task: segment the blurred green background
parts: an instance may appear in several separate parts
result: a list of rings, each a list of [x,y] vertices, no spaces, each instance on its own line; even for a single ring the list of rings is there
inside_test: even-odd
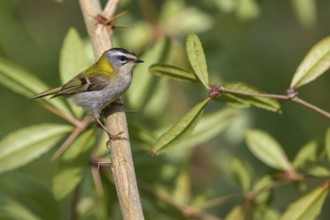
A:
[[[312,46],[330,34],[330,1],[305,1],[299,4],[299,0],[260,1],[246,0],[239,1],[221,0],[204,0],[200,1],[186,0],[155,1],[149,0],[132,1],[124,0],[120,5],[118,12],[128,9],[130,13],[120,18],[116,23],[128,25],[127,29],[116,29],[114,33],[114,45],[130,49],[141,55],[164,33],[172,39],[173,49],[169,63],[189,69],[189,65],[184,50],[186,36],[190,32],[196,32],[202,41],[208,65],[211,82],[240,81],[248,83],[270,93],[283,94],[289,85],[295,69]],[[50,0],[1,0],[0,5],[0,56],[22,67],[37,76],[51,86],[59,86],[59,55],[63,39],[70,27],[76,27],[82,37],[88,38],[78,1],[65,0],[61,3]],[[215,163],[228,155],[241,157],[250,161],[256,174],[265,172],[268,168],[262,165],[247,149],[243,141],[244,131],[248,128],[262,129],[272,134],[283,147],[291,160],[301,146],[311,139],[323,140],[326,128],[330,125],[329,121],[323,116],[294,103],[282,102],[283,114],[278,114],[254,108],[243,110],[231,126],[221,135],[195,149],[192,153],[195,167],[191,167],[204,185],[213,188],[221,182],[225,185],[224,190],[234,191],[230,181],[224,183],[220,178],[223,167],[218,170],[198,171],[203,168],[204,160],[215,152],[211,162]],[[1,109],[0,114],[0,139],[13,131],[29,125],[52,122],[65,122],[56,116],[44,110],[36,102],[31,101],[0,86]],[[190,107],[207,95],[203,89],[181,83],[170,82],[170,104],[167,113],[172,116],[172,122],[186,112]],[[302,98],[326,110],[330,111],[330,75],[326,74],[299,90]],[[35,171],[37,164],[47,163],[50,155],[46,155],[38,162],[26,168],[34,176],[43,176],[48,170]],[[162,123],[146,120],[144,126],[150,128]],[[140,75],[136,74],[133,83],[138,83]],[[139,179],[139,171],[145,169],[142,165],[136,169]],[[219,109],[219,105],[212,105],[210,110]],[[202,154],[202,162],[198,165],[198,157]],[[156,160],[145,155],[144,159]],[[138,155],[135,161],[139,161]]]
[[[303,25],[295,13],[292,2],[288,1],[255,1],[255,8],[252,12],[238,13],[237,9],[221,6],[221,2],[230,2],[226,1],[204,0],[206,1],[180,1],[187,9],[187,16],[180,20],[178,13],[166,16],[180,21],[166,21],[169,25],[164,27],[177,39],[183,44],[186,32],[197,31],[204,47],[210,72],[214,78],[220,78],[224,81],[241,81],[246,82],[271,93],[282,93],[287,89],[295,69],[304,56],[315,43],[330,33],[328,24],[330,13],[330,3],[326,1],[316,1],[317,10],[313,21],[310,26]],[[60,84],[58,73],[59,52],[65,35],[69,28],[73,26],[79,29],[80,34],[87,37],[78,1],[65,1],[61,5],[54,1],[35,0],[27,1],[0,1],[0,55],[5,58],[23,67],[39,77],[51,86],[56,86]],[[265,129],[281,139],[288,148],[293,150],[311,138],[319,138],[323,136],[324,130],[329,124],[322,116],[291,103],[283,103],[283,115],[277,115],[260,110],[253,109],[249,114],[256,127]],[[41,122],[56,121],[56,117],[41,109],[38,105],[0,86],[0,98],[2,103],[1,114],[0,136],[4,136],[10,132],[23,126]],[[137,53],[141,53],[148,45],[143,45],[147,40],[152,38],[150,31],[143,31],[145,42],[133,45],[131,41],[136,42],[136,34],[143,26],[148,30],[150,24],[146,18],[157,17],[163,6],[167,1],[155,1],[156,12],[148,14],[141,9],[141,5],[148,4],[148,1],[135,2],[123,1],[119,10],[129,9],[129,16],[119,19],[119,23],[130,25],[128,29],[119,29],[115,31],[115,36],[119,37],[124,35],[132,50],[138,49]],[[329,84],[330,76],[326,73],[322,78],[304,87],[300,91],[302,97],[325,109],[330,109],[329,94]],[[127,47],[123,41],[122,47]],[[289,130],[291,135],[286,135]]]

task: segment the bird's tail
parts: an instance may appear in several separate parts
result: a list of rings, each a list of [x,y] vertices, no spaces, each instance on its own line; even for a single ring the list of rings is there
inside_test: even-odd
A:
[[[58,87],[51,89],[38,94],[37,94],[30,99],[36,99],[44,97],[50,95],[56,95],[56,92],[57,94],[60,90],[61,92],[61,87]]]

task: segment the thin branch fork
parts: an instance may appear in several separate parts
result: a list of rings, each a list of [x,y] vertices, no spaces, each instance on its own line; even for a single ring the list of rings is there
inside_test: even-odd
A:
[[[213,98],[224,93],[233,94],[245,96],[249,96],[260,97],[276,99],[281,100],[286,100],[294,102],[304,106],[326,117],[330,119],[330,113],[298,97],[298,93],[291,89],[288,90],[286,95],[270,94],[255,93],[240,91],[222,87],[223,86],[212,85],[210,91],[209,96]],[[292,92],[294,92],[294,95],[292,95]]]

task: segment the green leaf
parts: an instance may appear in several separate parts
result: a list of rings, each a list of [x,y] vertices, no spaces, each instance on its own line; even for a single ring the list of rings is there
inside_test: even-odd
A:
[[[219,111],[205,115],[202,116],[191,135],[187,138],[186,138],[176,145],[177,149],[184,149],[196,146],[207,141],[212,138],[219,134],[228,126],[229,126],[232,120],[237,115],[237,111],[234,109],[230,108],[226,108]]]
[[[309,162],[313,162],[317,161],[317,154],[318,146],[317,141],[310,141],[300,149],[295,158],[293,162],[293,166],[296,168],[304,167],[303,166],[307,163]]]
[[[276,169],[279,169],[285,171],[289,171],[294,169],[288,160],[284,152],[279,144],[275,139],[265,132],[260,130],[249,130],[246,134],[246,140],[249,150],[258,158],[266,164]]]
[[[154,89],[157,88],[159,78],[154,76],[150,74],[148,70],[150,65],[161,62],[165,62],[169,54],[170,42],[167,38],[162,38],[155,43],[155,45],[148,50],[139,58],[146,61],[142,64],[137,65],[134,69],[134,78],[132,83],[129,89],[126,94],[129,102],[129,104],[132,108],[139,109],[143,108],[153,94]]]
[[[235,94],[224,93],[224,94],[219,95],[216,99],[217,101],[224,102],[235,107],[248,107],[253,106],[267,110],[275,112],[281,112],[281,107],[278,101],[274,99],[270,98],[261,97],[255,96],[247,96]],[[228,82],[221,85],[225,88],[237,91],[242,92],[253,94],[266,94],[266,93],[248,84],[240,82]]]
[[[329,188],[329,184],[328,182],[322,186],[317,188],[311,192],[291,204],[281,217],[280,220],[312,220],[316,219],[319,215],[323,204],[328,193]]]
[[[280,213],[275,209],[266,205],[262,204],[263,205],[256,206],[254,210],[253,211],[253,220],[278,220],[280,216]]]
[[[260,10],[261,11],[259,4],[254,0],[245,0],[241,1],[238,1],[237,3],[236,13],[238,18],[244,21],[253,20],[251,19],[255,19],[261,14]]]
[[[189,174],[189,170],[185,165],[180,171],[176,179],[175,184],[175,188],[173,192],[171,193],[173,200],[179,204],[188,204],[191,199],[191,180]]]
[[[0,58],[0,75],[2,78],[7,80],[1,80],[0,83],[2,84],[13,91],[18,93],[27,97],[30,97],[39,91],[48,89],[48,87],[41,81],[30,73],[16,65],[4,59]]]
[[[246,164],[245,164],[240,160],[235,158],[235,159],[232,160],[230,166],[230,171],[231,175],[234,179],[239,185],[243,191],[244,192],[246,192],[250,190],[251,182],[251,173]]]
[[[91,156],[92,147],[95,141],[95,134],[94,130],[88,130],[82,134],[75,140],[67,151],[63,155],[60,159],[57,169],[53,178],[53,191],[56,199],[60,200],[66,196],[81,182],[84,175],[86,171],[89,167],[89,160]]]
[[[293,77],[292,81],[290,85],[291,88],[297,88],[302,86],[314,80],[321,75],[327,70],[329,69],[330,65],[330,37],[327,37],[315,45],[308,53],[298,67]]]
[[[71,126],[54,124],[42,124],[24,128],[16,131],[10,134],[3,139],[0,143],[0,173],[6,171],[14,169],[24,165],[32,161],[48,151],[63,137],[63,135],[71,131],[72,127]]]
[[[37,78],[30,73],[14,64],[6,60],[0,58],[0,84],[19,94],[20,94],[29,98],[36,94],[49,89],[49,87]],[[68,107],[64,104],[62,100],[58,99],[54,99],[50,101],[50,100],[45,98],[44,101],[59,110],[71,116],[72,114]]]
[[[189,61],[197,77],[207,89],[209,89],[208,74],[206,61],[204,53],[201,42],[196,34],[192,33],[188,35],[186,42],[186,47]]]
[[[209,98],[208,98],[198,104],[194,107],[184,116],[171,128],[160,137],[155,144],[154,144],[152,153],[154,154],[158,154],[174,146],[185,137],[191,134],[200,118],[202,114],[205,107],[210,100]]]
[[[159,17],[159,21],[166,29],[171,30],[171,35],[176,36],[181,35],[185,33],[194,32],[196,33],[205,32],[209,30],[214,26],[215,20],[213,19],[211,14],[204,10],[200,7],[196,7],[192,5],[188,4],[184,1],[172,0],[168,0],[163,2]]]
[[[306,168],[305,169],[307,173],[313,176],[319,177],[323,178],[324,177],[328,178],[330,175],[330,171],[326,168],[321,166],[315,165],[311,165],[313,166],[310,166]]]
[[[76,28],[71,27],[68,31],[64,39],[62,47],[60,53],[60,60],[59,65],[60,77],[63,84],[69,81],[79,73],[83,71],[88,68],[91,64],[86,52],[86,45],[84,41],[80,36]],[[81,117],[83,113],[83,109],[69,102],[71,108],[75,113],[77,117]]]
[[[328,128],[326,132],[325,143],[326,154],[329,162],[330,160],[330,128]]]
[[[317,21],[317,8],[316,1],[314,0],[303,0],[305,1],[297,0],[291,0],[295,14],[300,23],[305,27],[308,28],[315,26],[315,25]]]
[[[227,13],[232,13],[236,10],[239,5],[235,2],[231,0],[222,0],[218,1],[213,1],[213,2],[217,7],[220,11],[229,14]]]
[[[9,172],[5,174],[2,174],[0,184],[0,219],[40,219],[55,220],[62,219],[62,215],[59,206],[51,192],[44,185],[39,182],[35,176],[33,177],[29,175],[24,172],[19,172],[15,171],[13,172]],[[2,217],[7,215],[11,217],[4,218]]]
[[[0,215],[0,219],[15,219],[34,220],[41,220],[43,219],[39,217],[32,212],[32,211],[25,207],[21,204],[16,201],[10,199],[6,199],[8,200],[3,203],[2,202],[0,209],[1,213]]]
[[[245,214],[243,205],[239,205],[239,206],[234,207],[226,217],[225,220],[245,220],[246,218],[245,219]]]
[[[197,82],[199,81],[194,74],[188,71],[171,65],[163,64],[155,64],[150,66],[149,71],[153,74],[159,76],[169,77],[170,78],[187,82]]]
[[[267,176],[264,176],[255,183],[253,187],[252,192],[257,196],[254,198],[254,202],[259,205],[267,204],[269,199],[271,195],[271,187],[274,181],[273,180],[270,175],[265,175]]]
[[[75,28],[71,27],[67,33],[64,39],[62,47],[60,53],[60,63],[59,67],[60,75],[62,83],[66,83],[67,82],[79,73],[89,67],[90,63],[85,50],[85,44],[83,40],[79,35],[78,31]]]

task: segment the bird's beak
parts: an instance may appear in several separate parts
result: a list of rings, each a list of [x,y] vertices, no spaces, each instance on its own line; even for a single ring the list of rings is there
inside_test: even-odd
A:
[[[145,61],[138,59],[134,61],[136,62],[134,63],[143,63]]]

